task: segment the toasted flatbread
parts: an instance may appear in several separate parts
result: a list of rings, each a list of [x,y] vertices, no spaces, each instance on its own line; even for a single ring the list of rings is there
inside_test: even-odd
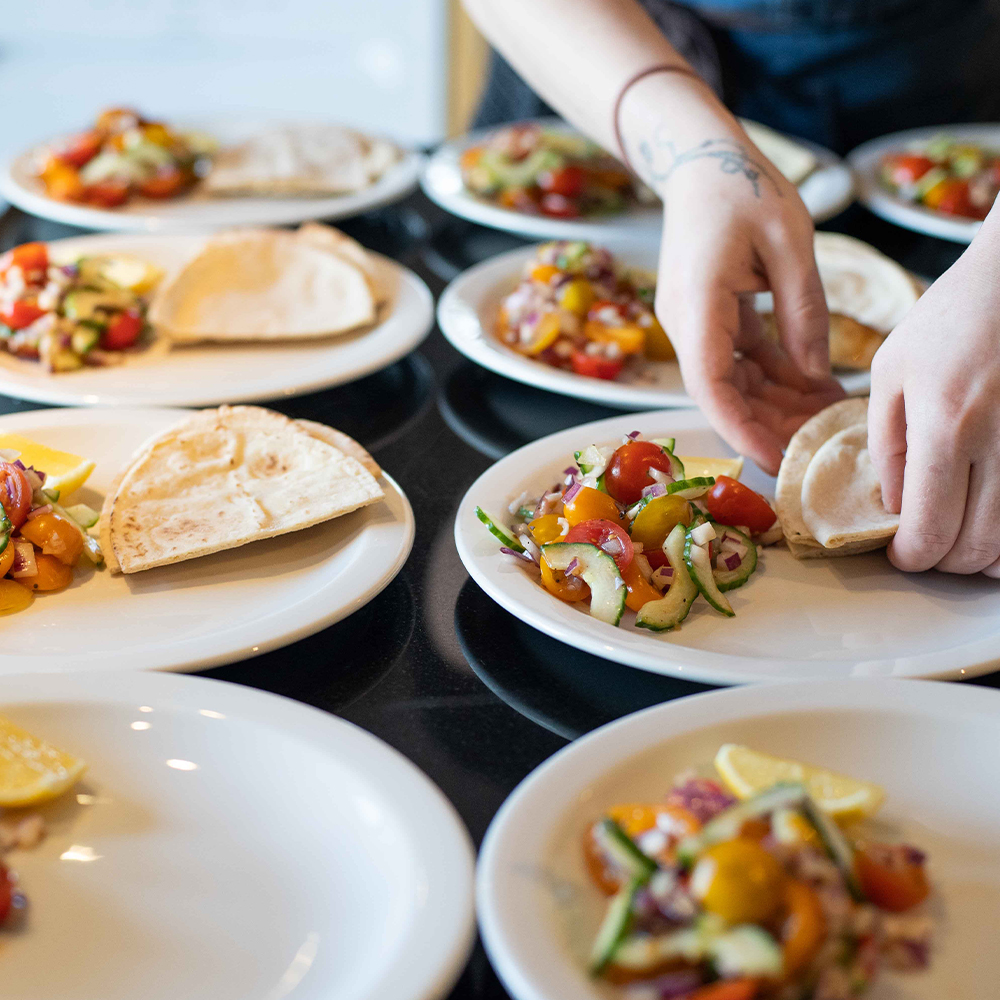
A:
[[[296,238],[318,249],[339,255],[357,266],[366,276],[376,304],[380,305],[388,299],[388,291],[382,287],[371,255],[361,244],[333,226],[315,222],[306,222],[295,232]]]
[[[109,568],[129,573],[167,565],[313,526],[377,501],[385,494],[363,463],[288,418],[257,406],[222,407],[194,414],[142,446],[104,502],[100,532]]]
[[[286,230],[246,229],[219,234],[157,291],[149,310],[150,321],[173,342],[312,339],[347,332],[374,322],[376,315],[376,302],[367,273],[342,250],[333,252]]]

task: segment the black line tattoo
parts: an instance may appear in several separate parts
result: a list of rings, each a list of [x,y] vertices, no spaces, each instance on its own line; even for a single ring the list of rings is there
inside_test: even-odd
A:
[[[649,172],[649,178],[654,184],[665,183],[679,167],[694,161],[704,159],[715,160],[723,173],[734,175],[741,174],[751,183],[756,197],[761,198],[761,179],[766,179],[779,197],[783,196],[780,187],[765,165],[740,143],[731,139],[708,139],[686,151],[678,152],[674,142],[657,136],[652,140],[643,140],[638,147]]]

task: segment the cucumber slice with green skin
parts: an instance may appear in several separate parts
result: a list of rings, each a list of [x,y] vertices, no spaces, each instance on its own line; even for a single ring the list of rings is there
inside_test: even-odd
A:
[[[582,451],[578,451],[574,452],[574,458],[581,472],[585,475],[590,474],[595,468],[600,467],[602,471],[606,466],[607,462],[604,455],[596,445],[590,445]]]
[[[721,812],[697,833],[684,839],[677,848],[678,863],[689,869],[700,854],[716,844],[736,838],[747,821],[770,813],[781,808],[800,808],[807,797],[804,786],[797,783],[778,783],[770,788]]]
[[[676,440],[673,436],[668,438],[655,438],[651,439],[653,443],[661,446],[664,450],[673,453],[675,450]]]
[[[644,881],[640,879],[632,879],[613,897],[609,904],[603,921],[595,938],[590,957],[590,973],[596,976],[612,961],[627,935],[632,919],[632,909],[635,898]]]
[[[666,631],[677,627],[687,616],[698,593],[697,586],[688,573],[684,560],[684,547],[687,529],[679,523],[671,531],[664,543],[663,550],[673,571],[670,587],[665,595],[658,600],[647,602],[636,615],[636,626],[654,631]]]
[[[492,518],[483,511],[478,505],[475,509],[475,513],[478,519],[485,525],[492,535],[500,541],[502,545],[511,549],[516,552],[523,553],[525,550],[524,546],[510,535],[498,525],[497,521]]]
[[[772,935],[758,925],[744,924],[733,928],[709,941],[708,952],[715,971],[723,978],[747,977],[756,978],[778,979],[783,975],[784,961],[782,950]]]
[[[748,536],[732,527],[724,527],[723,532],[738,536],[746,546],[747,552],[740,565],[735,570],[723,570],[713,567],[713,576],[716,585],[721,592],[725,592],[736,589],[745,584],[757,567],[758,563],[758,557],[757,546]]]
[[[686,500],[696,499],[706,494],[715,484],[715,477],[697,477],[690,479],[681,479],[665,486],[667,495],[677,495]]]
[[[99,521],[99,513],[94,510],[87,505],[82,503],[66,508],[67,512],[79,526],[85,529],[92,527]]]
[[[640,851],[634,842],[613,819],[604,819],[594,829],[594,835],[599,845],[610,858],[620,867],[625,870],[630,878],[648,880],[657,869],[657,863]]]
[[[651,935],[645,934],[628,937],[621,941],[611,958],[616,968],[639,973],[650,971],[676,961],[695,965],[708,956],[707,938],[694,926],[663,934]]]
[[[825,814],[807,794],[801,807],[803,815],[816,831],[828,855],[841,872],[850,894],[857,902],[863,902],[865,897],[855,871],[854,850],[841,831],[834,820]]]
[[[619,624],[623,613],[628,592],[620,573],[612,557],[597,546],[587,543],[575,543],[555,542],[542,547],[542,554],[550,568],[564,572],[575,558],[581,567],[579,575],[589,586],[591,591],[590,614],[599,620],[615,626]]]
[[[690,528],[686,533],[683,556],[687,571],[698,590],[713,608],[728,617],[736,616],[728,600],[716,585],[708,548],[693,543]]]

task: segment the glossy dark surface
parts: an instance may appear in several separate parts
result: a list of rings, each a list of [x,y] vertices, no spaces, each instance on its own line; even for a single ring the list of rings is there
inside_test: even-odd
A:
[[[364,727],[403,752],[432,778],[457,807],[477,844],[502,801],[531,770],[573,738],[620,716],[658,702],[705,690],[706,686],[647,674],[575,651],[527,627],[492,602],[467,577],[455,550],[452,533],[457,504],[468,487],[495,459],[529,441],[570,426],[621,412],[540,391],[483,371],[461,358],[435,329],[417,353],[352,385],[272,404],[288,414],[329,422],[361,440],[407,493],[417,518],[416,543],[403,573],[377,598],[346,621],[282,650],[205,673],[209,676],[275,692],[325,709]],[[373,249],[391,256],[423,276],[436,296],[459,270],[521,241],[448,218],[418,194],[401,204],[343,224],[344,229]],[[828,226],[865,238],[922,276],[936,277],[956,259],[961,247],[891,227],[856,206]],[[76,235],[78,231],[9,211],[0,220],[0,250],[23,241]],[[479,945],[451,996],[471,1000],[506,997]],[[31,409],[34,405],[0,397],[0,412]],[[981,681],[1000,687],[1000,674]]]

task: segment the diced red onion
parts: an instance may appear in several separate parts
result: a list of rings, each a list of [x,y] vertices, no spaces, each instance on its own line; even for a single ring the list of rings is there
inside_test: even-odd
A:
[[[534,563],[540,563],[541,553],[539,548],[535,543],[526,533],[521,533],[520,540],[525,549],[527,555]]]
[[[721,785],[711,779],[691,778],[673,789],[667,797],[667,803],[682,806],[694,814],[702,823],[706,823],[719,813],[735,804],[736,800],[723,789]]]
[[[565,575],[572,575],[579,566],[579,560],[576,558],[574,558],[567,567],[565,571]]]
[[[15,556],[10,573],[13,578],[32,576],[37,575],[37,564],[35,558],[34,547],[30,541],[19,539],[13,539],[10,544],[15,545]]]
[[[44,514],[50,513],[52,510],[52,504],[46,504],[32,509],[27,515],[26,520],[30,521]]]
[[[40,476],[38,472],[32,468],[26,468],[21,464],[21,468],[29,485],[33,492],[42,489],[44,484],[44,476]],[[14,464],[20,465],[19,462]]]
[[[624,546],[621,540],[616,536],[612,536],[605,541],[602,547],[605,552],[613,557],[624,554]]]
[[[564,504],[572,501],[583,486],[579,483],[573,483],[562,497]]]
[[[75,264],[67,264],[61,266],[60,270],[67,276],[72,278],[77,277],[79,273],[79,267]]]
[[[742,559],[740,555],[735,552],[731,554],[723,557],[727,569],[731,571],[736,569],[740,566]]]
[[[641,432],[637,430],[635,431],[629,432],[627,436],[630,440],[634,440],[640,436]]]
[[[656,482],[643,488],[641,492],[641,497],[646,498],[654,498],[666,495],[666,486],[661,482]]]
[[[501,546],[500,551],[505,554],[516,558],[522,561],[533,564],[533,560],[524,552],[519,552],[506,546]]]
[[[576,466],[571,466],[563,470],[563,474],[567,476],[575,476],[579,471]]]

